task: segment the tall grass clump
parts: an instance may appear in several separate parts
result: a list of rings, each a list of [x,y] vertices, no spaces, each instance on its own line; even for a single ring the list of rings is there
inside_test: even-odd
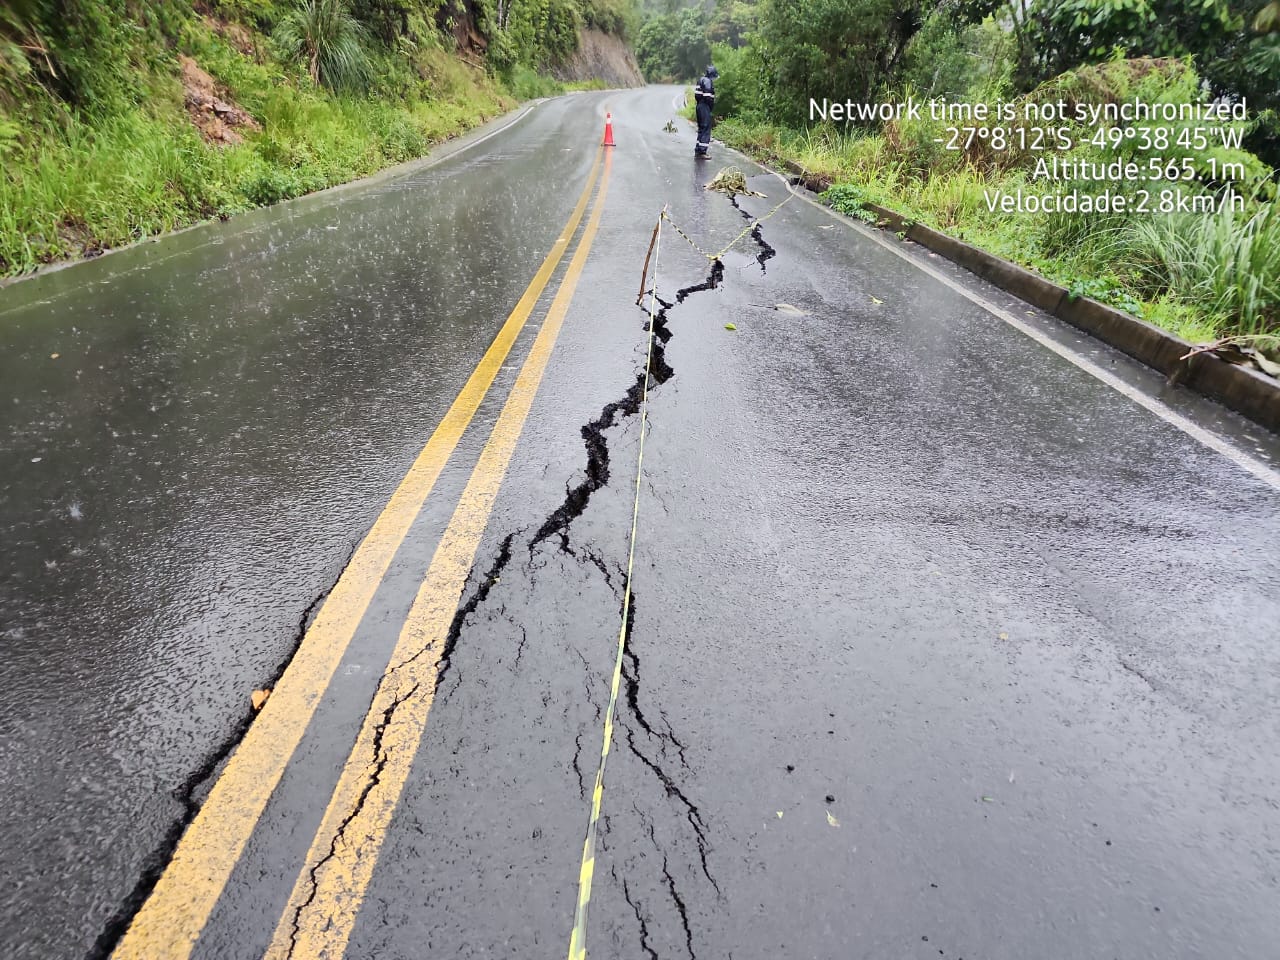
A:
[[[336,91],[352,91],[367,88],[371,74],[371,64],[365,48],[366,33],[363,27],[349,12],[343,0],[300,0],[297,6],[285,13],[278,22],[272,35],[286,58],[297,63],[304,63],[313,82]]]
[[[1166,293],[1180,301],[1197,304],[1221,330],[1252,335],[1280,333],[1280,217],[1273,202],[1260,205],[1252,215],[1242,216],[1225,206],[1213,214],[1184,213],[1133,220],[1115,252],[1125,257],[1153,293]]]

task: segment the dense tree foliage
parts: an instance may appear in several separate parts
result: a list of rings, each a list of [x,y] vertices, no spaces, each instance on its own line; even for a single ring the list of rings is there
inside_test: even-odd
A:
[[[1079,66],[1118,56],[1191,57],[1214,94],[1247,98],[1255,112],[1280,109],[1280,34],[1266,31],[1272,5],[1257,0],[1200,0],[1191,4],[1177,0],[1064,0],[1058,4],[1030,7],[1024,4],[1013,5],[1015,30],[1018,40],[1018,76],[1025,87]],[[1265,117],[1254,143],[1261,148],[1276,138],[1274,121]]]
[[[639,31],[635,46],[638,61],[646,77],[651,81],[687,80],[699,76],[708,64],[710,56],[710,47],[707,37],[707,18],[700,8],[687,8],[679,11],[652,16]]]
[[[1213,96],[1247,100],[1257,120],[1250,143],[1276,161],[1280,152],[1280,0],[1059,0],[788,0],[715,0],[714,4],[678,12],[669,5],[650,14],[639,34],[638,56],[650,79],[690,78],[702,53],[692,32],[699,20],[718,57],[731,62],[719,85],[727,92],[721,112],[796,124],[807,123],[809,98],[866,101],[895,97],[908,87],[922,94],[958,96],[979,92],[1024,93],[1068,70],[1119,58],[1190,58]]]
[[[763,3],[757,41],[763,62],[769,65],[767,84],[769,113],[784,121],[801,122],[806,118],[809,98],[872,100],[899,75],[908,43],[924,25],[925,3],[899,0],[810,0],[803,4],[775,0]]]
[[[755,0],[717,0],[707,28],[708,39],[713,43],[723,43],[733,48],[739,48],[746,44],[759,25],[759,8]]]
[[[1018,39],[1021,77],[1027,83],[1037,82],[1078,66],[1116,56],[1193,57],[1199,70],[1218,93],[1249,97],[1259,103],[1280,97],[1280,37],[1268,36],[1272,5],[1255,0],[1201,0],[1192,4],[1176,0],[1063,0],[1057,4],[1031,6],[1015,5],[1013,22]]]

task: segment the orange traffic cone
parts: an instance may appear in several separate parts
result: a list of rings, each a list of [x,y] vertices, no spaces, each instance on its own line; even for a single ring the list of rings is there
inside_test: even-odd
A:
[[[611,113],[607,113],[603,141],[602,146],[615,146],[612,123]]]

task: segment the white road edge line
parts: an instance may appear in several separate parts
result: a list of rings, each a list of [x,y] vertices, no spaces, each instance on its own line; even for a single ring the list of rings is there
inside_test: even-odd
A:
[[[871,228],[851,220],[799,191],[784,176],[769,169],[770,174],[780,180],[791,193],[888,250],[898,257],[952,289],[973,303],[1108,386],[1210,449],[1218,453],[1275,490],[1280,492],[1280,472],[1244,452],[1177,412],[1161,401],[1146,394],[1067,347],[1054,340],[945,274],[918,260],[881,236]]]
[[[519,114],[501,127],[481,137],[462,145],[455,150],[438,157],[426,157],[420,158],[423,162],[414,166],[414,170],[405,172],[404,177],[423,169],[428,169],[454,157],[458,156],[496,136],[508,130],[534,111],[536,107],[547,101],[547,98],[540,98],[534,101]]]

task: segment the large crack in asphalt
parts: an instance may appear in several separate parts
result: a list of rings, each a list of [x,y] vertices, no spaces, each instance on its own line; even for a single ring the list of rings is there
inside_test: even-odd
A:
[[[647,755],[637,743],[635,728],[629,724],[621,724],[625,732],[627,744],[631,752],[661,783],[667,795],[683,807],[686,819],[693,831],[698,851],[701,870],[718,895],[722,896],[722,890],[710,870],[708,859],[711,848],[707,835],[707,828],[700,809],[681,788],[674,777],[669,774],[663,764]],[[683,747],[668,726],[668,732],[664,733],[654,730],[645,718],[638,704],[639,682],[639,659],[631,645],[636,605],[633,591],[624,634],[623,650],[624,656],[622,675],[626,686],[625,702],[642,730],[651,738],[659,740],[659,749],[665,752],[665,745],[669,742],[676,746],[682,767],[688,770]],[[632,664],[630,673],[627,668],[628,661]]]
[[[328,853],[309,868],[308,875],[309,893],[294,911],[288,956],[292,956],[301,927],[302,916],[317,896],[320,870],[334,858],[348,828],[359,816],[366,802],[380,781],[388,756],[383,746],[383,738],[398,709],[418,692],[422,684],[415,682],[409,690],[399,695],[388,705],[374,730],[366,779],[360,793],[332,836]],[[433,683],[433,694],[438,694],[452,664],[452,656],[467,620],[485,601],[512,557],[512,546],[516,533],[512,532],[501,541],[498,552],[487,571],[480,577],[473,593],[455,612],[443,642]],[[396,679],[405,668],[416,661],[432,647],[428,645],[389,668],[380,681],[374,695],[375,701],[381,691]],[[474,566],[467,579],[474,577]]]
[[[608,587],[617,592],[609,566],[597,552],[585,548],[581,555],[573,549],[568,532],[573,522],[585,512],[593,495],[610,481],[611,473],[610,451],[606,431],[639,412],[647,390],[668,382],[675,372],[666,359],[665,348],[672,336],[667,312],[696,293],[716,289],[724,279],[725,265],[717,258],[702,282],[678,290],[674,302],[663,301],[653,290],[654,301],[660,306],[644,329],[654,337],[646,368],[639,371],[621,399],[606,404],[598,417],[580,429],[588,459],[583,480],[567,490],[563,502],[547,516],[527,544],[530,561],[539,545],[555,537],[562,553],[592,565],[602,574]],[[442,649],[434,684],[437,695],[451,668],[456,647],[469,617],[484,603],[512,559],[515,531],[504,537],[488,570],[476,579],[474,566],[467,579],[478,581],[475,589],[454,615]],[[386,759],[380,740],[399,706],[417,691],[416,686],[389,705],[376,729],[370,765],[371,774],[355,804],[333,836],[328,854],[310,868],[311,894],[294,912],[292,940],[296,941],[303,912],[316,896],[318,872],[334,855],[348,825],[354,821],[378,781]],[[635,616],[635,595],[633,591],[623,639],[624,675],[627,680],[627,705],[646,734],[662,744],[672,743],[685,769],[684,748],[663,716],[666,733],[655,730],[639,708],[639,658],[630,645]],[[668,795],[680,802],[696,837],[702,871],[720,896],[720,887],[711,874],[707,859],[710,848],[702,815],[660,763],[647,757],[635,742],[635,732],[629,725],[626,729],[629,748],[658,778]],[[663,858],[669,891],[680,915],[692,958],[692,936],[685,907]],[[426,652],[427,647],[387,670],[383,684]],[[762,238],[758,224],[751,234],[761,248],[760,265],[775,254]],[[576,741],[573,768],[585,796],[585,777],[579,762],[581,735]],[[520,646],[521,654],[528,635],[524,634]]]
[[[633,899],[627,878],[621,877],[624,899],[631,906],[640,929],[640,947],[648,956],[652,960],[659,960],[659,955],[650,942],[648,924],[642,911],[642,907],[638,900]],[[615,883],[617,877],[615,872]]]
[[[575,550],[570,537],[570,527],[586,510],[594,494],[610,482],[612,463],[606,432],[622,421],[639,413],[647,389],[667,383],[676,373],[666,358],[666,346],[673,334],[668,321],[670,311],[697,293],[717,289],[725,278],[725,265],[720,259],[714,259],[703,281],[677,290],[674,301],[663,300],[655,289],[650,292],[657,307],[644,329],[654,337],[647,367],[639,371],[621,398],[605,405],[598,416],[581,428],[587,460],[582,481],[566,489],[565,499],[545,519],[527,545],[530,566],[538,546],[554,538],[561,553],[598,568],[611,590],[618,592],[604,559],[589,549]],[[629,607],[620,603],[627,611],[623,637],[623,675],[627,710],[648,739],[656,742],[663,757],[672,746],[684,771],[689,769],[683,745],[663,713],[661,717],[665,732],[655,728],[639,705],[640,659],[632,643],[637,599],[633,587]],[[637,742],[635,726],[622,724],[629,750],[660,782],[667,796],[680,804],[696,841],[700,869],[719,897],[724,894],[711,872],[708,859],[711,848],[703,815],[660,761],[650,757]],[[687,906],[670,871],[667,855],[663,852],[663,873],[666,889],[681,922],[690,959],[695,955]],[[758,221],[749,233],[759,249],[756,259],[764,272],[766,262],[777,254],[764,238]],[[624,896],[633,909],[641,929],[641,947],[647,955],[656,956],[649,943],[648,925],[624,882]],[[576,737],[572,767],[582,796],[586,793],[586,777],[581,765],[582,733]],[[731,199],[735,208],[750,220],[751,216]]]
[[[677,909],[685,935],[686,945],[690,960],[696,960],[693,942],[693,936],[688,914],[687,906],[683,898],[678,891],[674,879],[669,869],[668,858],[664,852],[662,870],[669,893]]]
[[[106,924],[86,955],[86,960],[105,960],[114,952],[136,915],[152,892],[170,861],[184,833],[199,813],[204,801],[199,798],[202,788],[209,782],[242,741],[253,723],[256,713],[251,709],[242,714],[223,740],[211,749],[195,770],[172,791],[171,795],[181,808],[181,812],[170,825],[162,840],[144,859],[138,881]],[[295,657],[317,612],[349,567],[359,543],[353,540],[344,560],[326,588],[316,595],[304,609],[291,638],[286,655],[259,688],[274,689]]]
[[[546,519],[527,544],[531,559],[538,545],[557,536],[561,552],[581,560],[570,544],[569,527],[584,513],[594,493],[610,482],[610,452],[605,432],[623,420],[638,413],[647,389],[667,383],[675,373],[666,359],[665,348],[672,336],[667,312],[696,293],[716,289],[725,278],[724,262],[715,258],[704,281],[678,290],[674,303],[662,299],[654,289],[651,294],[660,308],[651,314],[653,342],[647,367],[640,371],[621,399],[607,404],[596,419],[580,428],[588,456],[584,480],[567,490],[564,501]],[[143,861],[141,878],[110,919],[88,953],[85,960],[105,960],[111,955],[170,861],[184,832],[198,814],[203,802],[195,798],[247,734],[255,715],[250,711],[173,793],[183,809],[155,850]],[[471,595],[455,613],[441,653],[434,684],[437,694],[452,665],[452,657],[468,619],[485,601],[512,557],[513,531],[504,538],[492,564]],[[297,936],[302,913],[315,896],[317,872],[334,854],[347,826],[357,817],[380,776],[387,759],[381,740],[398,707],[419,689],[416,685],[389,705],[375,731],[370,778],[332,840],[329,853],[310,868],[311,894],[293,917],[293,939]],[[636,745],[634,730],[627,726],[629,749],[658,777],[668,795],[680,801],[697,838],[702,870],[719,895],[721,890],[708,869],[705,824],[698,809],[658,763],[648,758]],[[635,606],[633,594],[624,637],[624,654],[632,666],[629,674],[624,663],[628,707],[648,737],[673,744],[685,769],[684,748],[663,716],[666,734],[655,731],[638,706],[639,658],[630,646]],[[359,543],[355,542],[330,586],[305,607],[288,653],[263,686],[273,689],[296,655],[315,613],[348,568]],[[683,923],[692,957],[692,936],[684,903],[677,891],[664,859],[664,874]],[[756,258],[762,269],[777,252],[764,240],[758,221],[750,234],[761,250]],[[587,550],[584,558],[601,572],[610,588],[616,590],[606,563],[597,553]],[[386,672],[384,681],[426,652],[425,648]],[[732,205],[750,220],[751,216],[730,197]],[[580,787],[585,786],[575,757]]]
[[[665,301],[652,292],[659,309],[652,312],[646,330],[654,337],[647,368],[640,370],[622,398],[605,405],[599,416],[581,429],[587,456],[584,480],[567,490],[564,501],[550,513],[528,544],[530,558],[539,544],[557,537],[561,552],[580,560],[570,542],[569,529],[574,520],[584,513],[594,493],[607,484],[610,478],[610,452],[605,432],[625,418],[638,414],[647,389],[668,382],[675,373],[666,358],[665,348],[672,336],[667,313],[696,293],[716,289],[723,280],[725,271],[722,261],[714,260],[704,281],[678,290],[674,302]],[[625,703],[646,735],[662,744],[672,740],[684,767],[684,749],[668,726],[666,735],[652,727],[639,704],[639,657],[631,644],[638,601],[633,587],[629,605],[620,598],[620,614],[626,609],[626,621],[623,633],[623,677],[626,682]],[[647,756],[638,746],[633,728],[626,726],[629,750],[658,778],[668,796],[680,802],[696,835],[702,869],[719,894],[719,888],[709,871],[707,856],[710,848],[702,815],[661,763]],[[598,555],[585,550],[586,559],[602,571],[611,590],[614,586],[606,565]],[[586,788],[579,761],[581,740],[575,740],[574,770],[579,780],[580,792]]]
[[[605,432],[622,420],[638,413],[647,387],[664,385],[675,373],[666,359],[665,348],[672,335],[667,322],[667,311],[672,305],[659,300],[663,307],[652,315],[653,344],[647,368],[640,370],[621,399],[606,404],[597,418],[580,428],[587,454],[587,463],[583,480],[566,491],[565,499],[544,521],[528,544],[530,558],[539,544],[558,536],[561,552],[577,557],[570,546],[569,529],[572,523],[585,512],[593,494],[608,483],[611,475],[610,451]],[[714,289],[724,276],[724,267],[720,261],[714,261],[707,281],[677,292],[677,303],[699,290]],[[604,571],[604,565],[601,561],[596,564]]]
[[[492,589],[499,581],[512,556],[512,546],[516,533],[512,531],[500,543],[498,552],[488,571],[481,577],[477,586],[471,596],[455,613],[445,639],[438,667],[435,686],[438,693],[445,678],[452,665],[452,658],[466,621],[487,599]]]
[[[346,816],[332,838],[328,853],[309,868],[309,894],[294,912],[287,955],[292,957],[301,929],[301,919],[304,912],[314,901],[318,893],[318,875],[323,866],[336,856],[339,843],[343,839],[346,829],[361,811],[368,797],[381,781],[381,776],[389,756],[383,746],[384,735],[396,710],[419,690],[421,684],[415,683],[410,689],[399,696],[386,708],[379,723],[375,728],[372,749],[374,760],[371,772],[352,809]]]
[[[777,255],[777,251],[763,238],[761,222],[738,204],[736,196],[731,195],[729,199],[734,208],[748,220],[756,221],[750,235],[760,248],[760,252],[755,256],[761,268],[763,274],[766,270],[765,263]]]

